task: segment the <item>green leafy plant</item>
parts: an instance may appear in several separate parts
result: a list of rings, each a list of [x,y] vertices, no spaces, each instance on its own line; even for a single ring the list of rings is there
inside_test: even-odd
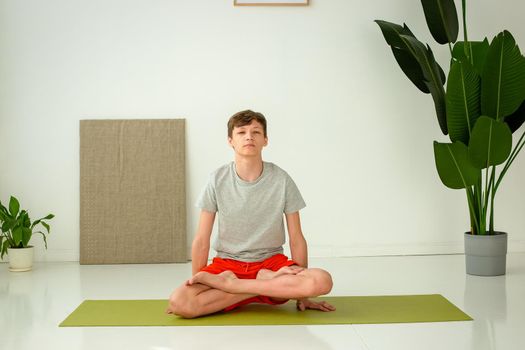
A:
[[[20,210],[20,206],[19,201],[11,195],[9,204],[9,208],[4,207],[0,201],[0,223],[1,227],[0,242],[0,259],[7,253],[7,248],[23,248],[27,247],[34,233],[40,233],[42,236],[47,250],[47,243],[46,234],[50,234],[50,225],[44,220],[49,220],[53,218],[54,214],[48,214],[46,217],[33,221],[32,223],[27,210]],[[46,232],[36,231],[36,227],[40,224],[45,228]]]
[[[525,59],[510,32],[505,30],[494,37],[490,44],[486,38],[482,41],[469,41],[466,23],[466,0],[462,0],[462,11],[464,40],[456,42],[459,29],[457,11],[453,0],[421,0],[426,21],[433,38],[440,44],[448,44],[451,57],[447,83],[445,88],[445,74],[435,59],[430,47],[420,42],[405,24],[400,25],[380,20],[376,20],[401,69],[419,90],[432,96],[439,125],[444,135],[449,135],[450,142],[445,143],[434,141],[434,153],[437,170],[442,183],[449,188],[466,190],[472,234],[494,234],[494,198],[504,176],[525,144],[525,131],[512,147],[512,135],[525,122]],[[498,173],[496,166],[503,165]],[[487,216],[490,222],[487,228]]]

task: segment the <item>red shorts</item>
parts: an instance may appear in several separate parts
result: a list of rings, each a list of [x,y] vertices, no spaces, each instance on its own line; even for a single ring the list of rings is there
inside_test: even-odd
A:
[[[284,254],[277,254],[265,260],[256,262],[244,262],[231,259],[225,259],[217,257],[213,258],[212,263],[200,270],[213,274],[218,274],[227,270],[234,272],[237,277],[241,279],[255,279],[259,270],[266,269],[276,271],[285,266],[298,265],[295,261],[289,259]],[[274,305],[283,304],[289,300],[276,300],[266,296],[255,296],[242,301],[227,307],[223,311],[230,311],[240,306],[252,303],[262,303]]]

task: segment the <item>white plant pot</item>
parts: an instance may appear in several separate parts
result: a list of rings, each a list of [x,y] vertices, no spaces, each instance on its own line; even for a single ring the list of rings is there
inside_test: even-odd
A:
[[[32,270],[34,251],[34,246],[29,246],[25,248],[8,248],[9,266],[9,270],[13,272],[22,272]]]

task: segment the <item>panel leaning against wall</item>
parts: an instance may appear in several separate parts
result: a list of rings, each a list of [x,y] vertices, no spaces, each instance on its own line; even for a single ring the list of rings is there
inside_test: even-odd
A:
[[[180,119],[152,120],[80,120],[80,264],[156,263],[187,262],[186,249],[185,155],[185,119]]]

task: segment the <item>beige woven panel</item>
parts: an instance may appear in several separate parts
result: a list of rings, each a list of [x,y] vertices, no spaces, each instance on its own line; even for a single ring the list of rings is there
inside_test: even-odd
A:
[[[171,119],[167,120],[80,120],[80,264],[154,263],[187,262],[186,249],[185,164],[185,119]]]

